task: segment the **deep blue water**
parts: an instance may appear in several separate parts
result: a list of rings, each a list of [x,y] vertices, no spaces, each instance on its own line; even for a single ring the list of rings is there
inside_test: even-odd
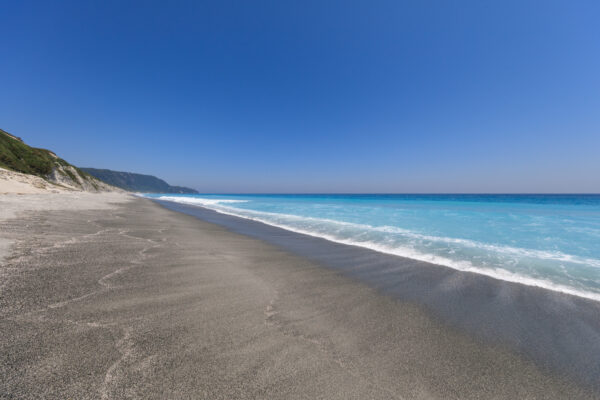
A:
[[[154,194],[149,196],[204,207],[217,211],[342,243],[361,246],[383,252],[434,263],[457,269],[600,300],[600,195],[361,195],[164,195]]]

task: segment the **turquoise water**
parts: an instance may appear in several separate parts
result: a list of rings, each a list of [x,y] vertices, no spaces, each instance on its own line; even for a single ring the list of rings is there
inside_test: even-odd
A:
[[[474,272],[502,279],[600,300],[600,195],[147,195],[155,198],[208,208],[216,211],[339,242],[442,265],[459,270]]]

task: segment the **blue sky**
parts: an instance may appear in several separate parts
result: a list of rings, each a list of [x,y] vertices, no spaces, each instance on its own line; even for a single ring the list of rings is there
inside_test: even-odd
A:
[[[31,145],[49,148],[76,165],[154,174],[174,184],[189,185],[205,192],[600,192],[600,2],[594,1],[486,1],[452,1],[222,1],[126,2],[122,1],[0,2],[2,21],[0,77],[0,127],[23,138]]]

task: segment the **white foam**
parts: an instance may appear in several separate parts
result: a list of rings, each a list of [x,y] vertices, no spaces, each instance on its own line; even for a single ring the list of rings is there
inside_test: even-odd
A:
[[[454,260],[438,255],[420,252],[410,247],[395,245],[393,247],[370,241],[359,241],[342,238],[326,233],[312,231],[288,225],[284,223],[274,222],[264,217],[286,218],[291,220],[304,221],[324,222],[364,229],[370,229],[385,232],[391,232],[428,240],[460,244],[490,250],[552,260],[565,261],[595,266],[600,266],[600,260],[593,259],[589,260],[557,252],[550,252],[491,245],[463,239],[447,238],[417,234],[400,228],[387,226],[381,227],[310,217],[303,217],[295,215],[236,209],[221,204],[247,202],[247,200],[217,199],[209,199],[163,196],[158,199],[204,207],[220,213],[259,222],[298,233],[320,238],[342,244],[362,247],[379,252],[444,266],[464,272],[471,272],[501,280],[532,286],[594,300],[600,302],[600,293],[577,289],[542,279],[525,276],[511,272],[501,268],[482,268],[475,266],[470,262]]]
[[[216,199],[196,198],[186,197],[166,196],[162,196],[157,199],[176,202],[184,204],[207,206],[228,203],[243,203],[248,201],[246,200],[224,199]]]
[[[600,260],[596,259],[580,257],[556,251],[549,251],[494,245],[489,244],[466,239],[442,237],[419,234],[394,227],[389,227],[371,227],[372,229],[391,232],[398,233],[415,238],[433,241],[448,243],[459,244],[463,246],[488,250],[503,254],[510,254],[524,257],[528,257],[548,260],[568,262],[573,263],[596,267],[600,268]]]

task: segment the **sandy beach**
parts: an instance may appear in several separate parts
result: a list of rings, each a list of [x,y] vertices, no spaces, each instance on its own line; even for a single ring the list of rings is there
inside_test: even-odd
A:
[[[557,362],[547,362],[513,345],[508,334],[495,343],[489,321],[527,331],[534,328],[519,323],[536,310],[548,318],[575,305],[585,310],[566,316],[581,322],[569,332],[546,332],[557,340],[542,343],[542,352],[562,351],[576,341],[579,332],[586,332],[586,340],[597,338],[597,305],[563,296],[544,297],[546,293],[503,284],[495,289],[523,299],[554,299],[546,311],[538,302],[522,315],[509,315],[510,305],[493,307],[499,297],[476,315],[472,287],[489,288],[488,281],[442,270],[422,275],[399,274],[405,283],[385,286],[364,271],[369,257],[354,265],[347,261],[357,257],[350,247],[338,245],[335,255],[321,242],[311,242],[296,234],[292,240],[279,230],[258,233],[255,225],[223,220],[208,222],[215,215],[205,214],[203,219],[170,210],[150,200],[115,194],[75,194],[7,195],[0,197],[0,333],[0,398],[17,399],[415,399],[591,399],[599,397],[589,379],[596,373],[571,375],[557,366],[568,357],[559,353]],[[456,285],[447,288],[446,302],[434,280],[441,272]],[[426,282],[436,288],[435,301],[426,302]],[[591,342],[590,354],[595,354],[598,343]],[[460,321],[475,321],[471,329]],[[394,257],[395,263],[407,261]]]

